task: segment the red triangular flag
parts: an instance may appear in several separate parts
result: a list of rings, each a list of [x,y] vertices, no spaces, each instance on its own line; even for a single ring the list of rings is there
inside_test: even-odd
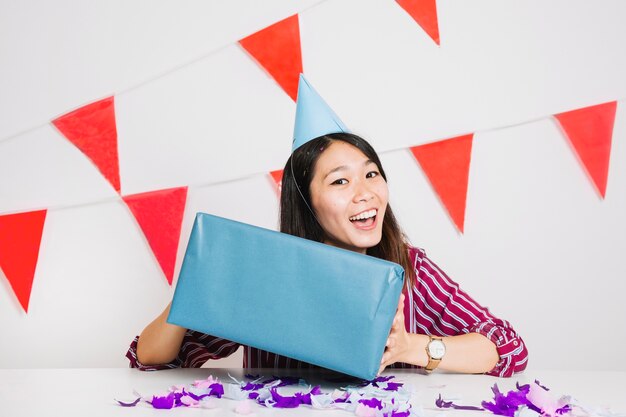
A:
[[[58,130],[93,162],[118,193],[120,192],[120,182],[116,125],[113,96],[105,99],[92,103],[66,114],[52,121]]]
[[[440,40],[436,4],[436,0],[396,0],[399,5],[415,20],[430,37],[434,40],[437,45],[440,45]]]
[[[0,216],[0,267],[3,271],[25,312],[28,312],[29,301],[32,287],[47,210],[41,210]]]
[[[450,216],[461,233],[463,234],[469,171],[473,134],[471,134],[410,148]]]
[[[270,176],[277,192],[279,199],[281,194],[282,188],[282,184],[283,170],[275,170],[277,171],[272,171],[270,172]]]
[[[296,101],[299,76],[303,71],[298,15],[296,14],[238,41],[241,45],[277,82],[292,99]]]
[[[610,156],[613,129],[616,111],[617,101],[611,102],[584,108],[555,115],[555,116],[575,150],[586,171],[591,178],[602,198],[604,198],[606,190]]]
[[[175,188],[125,196],[123,198],[142,230],[170,285],[172,284],[175,264],[183,216],[186,203],[187,187]]]

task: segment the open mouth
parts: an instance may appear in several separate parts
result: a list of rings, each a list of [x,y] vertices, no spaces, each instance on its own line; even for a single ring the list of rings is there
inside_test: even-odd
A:
[[[360,229],[368,229],[375,225],[376,221],[377,213],[377,209],[372,209],[360,213],[356,215],[349,218],[350,222],[355,226]]]

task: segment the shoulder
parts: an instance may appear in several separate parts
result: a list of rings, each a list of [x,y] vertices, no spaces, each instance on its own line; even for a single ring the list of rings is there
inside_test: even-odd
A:
[[[426,253],[424,249],[410,245],[408,245],[409,256],[413,266],[413,268],[417,274],[423,262],[426,257]]]
[[[416,280],[413,287],[417,288],[423,286],[429,287],[433,285],[438,286],[436,287],[454,285],[443,271],[427,256],[426,251],[422,248],[409,246],[409,255],[415,272]]]

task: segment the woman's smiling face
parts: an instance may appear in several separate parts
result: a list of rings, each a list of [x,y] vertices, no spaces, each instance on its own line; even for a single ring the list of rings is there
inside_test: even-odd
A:
[[[311,202],[317,218],[325,234],[324,243],[350,250],[365,253],[366,249],[378,245],[382,236],[382,225],[388,201],[388,189],[386,181],[379,172],[379,167],[365,156],[358,148],[344,142],[337,141],[330,144],[318,158],[310,185]]]

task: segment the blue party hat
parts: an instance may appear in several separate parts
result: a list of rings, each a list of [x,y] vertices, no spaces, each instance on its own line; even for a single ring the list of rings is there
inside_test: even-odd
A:
[[[292,147],[292,152],[305,143],[313,139],[326,134],[343,132],[350,133],[345,125],[321,97],[311,86],[301,73],[300,75],[298,89],[296,115]]]

